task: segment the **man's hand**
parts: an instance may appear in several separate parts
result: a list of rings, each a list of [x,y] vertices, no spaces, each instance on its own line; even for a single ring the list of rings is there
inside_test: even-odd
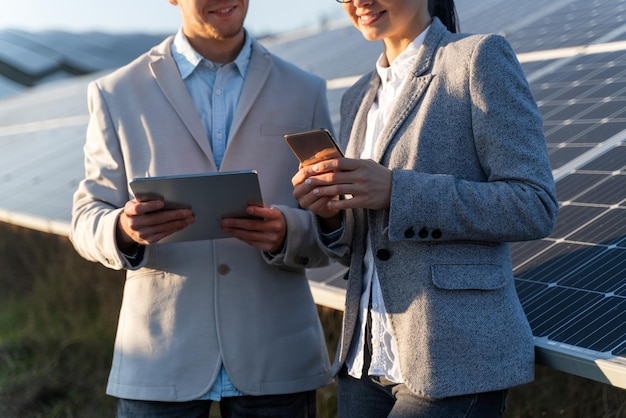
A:
[[[248,206],[247,211],[248,214],[259,219],[241,218],[227,218],[223,219],[221,225],[223,231],[241,240],[254,247],[266,252],[277,252],[281,250],[285,241],[287,226],[280,210],[270,207]]]
[[[146,245],[154,244],[165,237],[183,229],[195,221],[195,217],[190,209],[176,209],[168,210],[164,209],[164,200],[153,200],[140,202],[135,200],[131,200],[125,204],[125,207],[118,220],[117,229],[117,241],[118,247],[123,253],[133,249],[137,244]]]

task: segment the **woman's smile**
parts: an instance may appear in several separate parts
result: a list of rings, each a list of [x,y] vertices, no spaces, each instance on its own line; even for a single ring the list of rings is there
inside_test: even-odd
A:
[[[359,16],[359,21],[361,25],[366,26],[370,26],[376,23],[385,13],[384,10],[383,12],[373,13],[368,13],[360,15]]]

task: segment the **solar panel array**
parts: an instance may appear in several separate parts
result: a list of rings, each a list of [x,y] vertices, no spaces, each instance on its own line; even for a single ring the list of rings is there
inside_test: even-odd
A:
[[[577,51],[560,58],[549,58],[524,64],[544,119],[544,126],[561,209],[556,228],[549,238],[536,242],[512,244],[512,252],[518,292],[538,345],[571,356],[575,354],[595,360],[606,359],[618,365],[625,365],[626,343],[626,157],[626,22],[626,4],[622,1],[573,1],[509,36],[512,45],[522,52],[549,49],[555,57],[566,48],[576,47]],[[615,377],[608,371],[596,377],[603,381],[619,380],[618,386],[626,387],[624,377]],[[580,364],[568,371],[580,373]],[[537,38],[529,44],[523,41],[533,37]]]
[[[624,0],[557,0],[548,4],[538,0],[517,1],[511,0],[457,0],[462,30],[470,32],[495,32],[506,36],[518,54],[544,117],[544,126],[561,209],[557,225],[551,236],[542,240],[513,244],[512,253],[518,293],[534,332],[539,362],[563,370],[626,388],[626,199],[626,6]],[[85,101],[86,83],[96,76],[91,75],[68,82],[39,87],[0,102],[0,220],[62,234],[67,234],[71,195],[82,175],[82,146],[87,119]],[[326,78],[329,83],[329,103],[336,127],[339,123],[338,110],[341,94],[358,77],[371,69],[382,48],[381,44],[367,42],[345,21],[314,34],[294,34],[263,40],[269,49],[281,56]],[[342,310],[345,285],[342,266],[334,265],[308,272],[316,303]]]
[[[96,32],[82,33],[80,35],[57,31],[48,31],[33,33],[16,30],[2,30],[0,34],[0,97],[6,97],[22,91],[26,88],[76,76],[117,67],[124,64],[155,43],[162,39],[164,35],[126,34],[114,35]]]
[[[544,127],[561,209],[556,228],[549,238],[539,241],[513,244],[512,251],[518,293],[534,333],[540,360],[561,369],[626,388],[626,379],[614,370],[625,366],[626,342],[626,155],[626,37],[625,4],[621,1],[571,1],[517,31],[506,35],[523,62],[544,119]],[[538,55],[537,50],[548,50]]]
[[[97,76],[92,73],[117,67],[126,63],[162,39],[164,35],[112,35],[100,33],[83,33],[79,35],[55,31],[32,33],[14,30],[0,31],[0,99],[0,131],[0,220],[55,233],[68,234],[71,197],[82,175],[82,147],[87,122],[86,83]]]

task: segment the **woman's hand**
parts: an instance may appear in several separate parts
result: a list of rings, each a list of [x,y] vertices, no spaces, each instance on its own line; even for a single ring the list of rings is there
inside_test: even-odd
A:
[[[336,215],[342,210],[353,208],[361,208],[378,210],[383,209],[388,209],[390,205],[392,174],[391,170],[371,160],[339,158],[323,161],[300,169],[292,179],[294,187],[294,196],[302,207],[310,210],[322,218],[328,218]],[[345,196],[344,200],[338,197]]]

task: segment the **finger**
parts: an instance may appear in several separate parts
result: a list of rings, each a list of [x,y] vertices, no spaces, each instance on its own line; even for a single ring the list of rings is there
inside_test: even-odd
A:
[[[339,158],[335,158],[322,161],[307,167],[311,169],[312,172],[317,174],[331,172],[352,171],[357,169],[363,164],[364,160],[341,157]]]
[[[304,166],[299,169],[299,170],[292,178],[292,185],[295,186],[300,184],[306,180],[308,178],[312,176],[318,175],[319,173],[318,171],[314,171],[313,168],[315,166]]]
[[[193,212],[189,209],[177,209],[175,210],[164,210],[133,216],[128,216],[128,224],[131,229],[136,230],[153,226],[166,224],[170,222],[189,220],[190,218],[194,218]]]
[[[135,232],[136,236],[135,241],[144,244],[153,244],[168,236],[185,228],[196,220],[193,217],[191,218],[186,218],[177,220],[140,229]]]
[[[329,209],[336,210],[334,211],[339,211],[358,208],[362,208],[368,206],[364,203],[364,199],[359,197],[355,197],[349,196],[349,198],[342,199],[336,200],[330,200],[327,204]]]
[[[251,205],[247,207],[247,213],[252,216],[269,220],[277,220],[282,219],[282,214],[280,210],[272,206],[257,206]]]
[[[310,210],[314,210],[315,203],[320,199],[320,196],[319,196],[315,194],[310,191],[310,192],[300,195],[297,199],[301,208]]]
[[[245,218],[225,218],[221,220],[221,225],[222,229],[231,231],[235,231],[239,230],[244,231],[258,231],[262,230],[263,220],[253,220]]]
[[[302,207],[302,202],[300,202],[301,199],[311,192],[312,188],[310,185],[303,183],[293,187],[294,188],[292,194],[292,195],[301,205]]]
[[[261,218],[257,219],[243,218],[226,218],[222,219],[221,224],[222,228],[254,232],[269,233],[279,234],[286,229],[286,225],[281,213],[280,217],[273,219]],[[276,211],[280,214],[280,211]]]
[[[258,248],[264,251],[275,251],[283,247],[282,246],[284,241],[284,236],[275,231],[257,230],[223,227],[222,230],[226,233],[256,248]]]
[[[149,244],[157,242],[164,237],[181,230],[195,222],[195,218],[190,210],[186,209],[179,210],[163,211],[145,215],[141,215],[129,217],[124,216],[119,218],[124,232],[136,242],[144,244]]]
[[[267,238],[264,238],[266,232],[241,228],[223,227],[222,230],[236,238],[249,243],[254,241],[258,241],[258,242],[267,240]]]
[[[127,215],[132,216],[142,215],[148,213],[160,210],[165,206],[165,201],[158,199],[156,200],[143,201],[131,200],[125,204],[124,211]]]
[[[339,210],[328,205],[330,204],[328,203],[336,199],[336,197],[322,197],[324,198],[319,198],[312,202],[307,209],[313,213],[323,218],[333,217],[339,213]]]
[[[324,160],[324,161],[313,164],[312,165],[302,166],[296,174],[292,178],[292,185],[295,186],[302,183],[307,179],[311,177],[317,177],[322,174],[335,172],[340,170],[342,165],[346,165],[340,161],[346,158],[340,158],[338,159]]]

